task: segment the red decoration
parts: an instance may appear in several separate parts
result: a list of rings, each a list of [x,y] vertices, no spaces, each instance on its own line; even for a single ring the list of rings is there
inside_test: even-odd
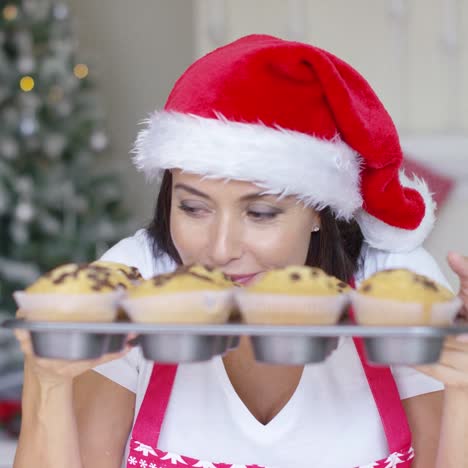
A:
[[[455,186],[455,181],[450,177],[443,175],[424,164],[405,155],[403,166],[404,171],[409,174],[413,173],[419,177],[425,180],[428,185],[430,190],[433,194],[433,198],[437,204],[438,210],[442,207]]]
[[[10,401],[0,401],[0,423],[6,423],[21,412],[21,401]]]
[[[21,405],[21,401],[11,400],[6,400],[4,401],[0,401],[0,429],[3,428],[8,433],[15,437],[19,436],[20,427]]]

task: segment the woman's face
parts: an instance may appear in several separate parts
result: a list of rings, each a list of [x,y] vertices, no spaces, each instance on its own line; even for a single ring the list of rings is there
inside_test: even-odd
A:
[[[252,183],[236,181],[204,180],[198,175],[183,173],[179,170],[172,170],[172,195],[170,229],[173,242],[184,264],[199,263],[204,265],[218,268],[235,280],[242,284],[247,284],[255,279],[256,275],[268,270],[294,264],[301,265],[305,263],[312,229],[320,224],[320,219],[317,213],[311,208],[306,207],[294,197],[261,196],[262,189]]]

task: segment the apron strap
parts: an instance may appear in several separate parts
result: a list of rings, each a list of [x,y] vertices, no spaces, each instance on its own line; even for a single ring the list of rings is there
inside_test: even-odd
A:
[[[400,451],[411,446],[411,433],[406,414],[404,410],[394,378],[389,367],[375,367],[368,364],[365,356],[363,338],[353,338],[354,343],[360,358],[367,380],[379,413],[386,436],[389,449],[391,453]]]
[[[389,367],[378,367],[369,365],[365,355],[363,338],[355,337],[353,341],[357,350],[363,369],[381,419],[390,452],[396,452],[411,446],[411,432],[395,381]],[[148,386],[132,432],[132,439],[137,440],[149,440],[156,448],[169,401],[177,370],[177,365],[154,363]],[[354,313],[350,307],[350,316],[354,321]],[[354,287],[354,279],[349,283]]]
[[[412,442],[411,431],[408,422],[393,375],[389,367],[373,366],[368,363],[365,353],[363,338],[358,337],[354,337],[353,341],[357,350],[364,372],[379,413],[386,437],[390,453],[398,452],[405,448],[409,448]],[[349,315],[354,322],[354,311],[350,306]],[[354,278],[350,281],[350,285],[355,289],[355,283]]]
[[[147,441],[151,443],[153,447],[157,447],[159,437],[172,390],[177,370],[177,365],[154,363],[147,389],[132,432],[132,439],[139,441]]]

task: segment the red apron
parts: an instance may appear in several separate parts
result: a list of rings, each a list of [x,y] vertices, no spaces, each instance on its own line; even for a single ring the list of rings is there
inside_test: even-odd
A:
[[[165,452],[156,448],[178,365],[165,365],[155,363],[153,368],[148,387],[132,432],[129,455],[127,461],[127,468],[172,468],[176,467],[225,468],[266,468],[256,464],[242,465],[236,465],[232,463],[203,461],[183,455]],[[389,368],[368,366],[364,355],[362,338],[353,338],[354,342],[358,352],[369,386],[374,398],[385,432],[390,454],[384,459],[363,465],[357,468],[410,468],[414,453],[411,443],[411,433],[394,379]]]

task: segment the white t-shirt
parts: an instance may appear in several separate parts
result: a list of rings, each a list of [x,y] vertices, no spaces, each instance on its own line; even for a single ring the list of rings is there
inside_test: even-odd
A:
[[[158,445],[159,449],[200,459],[241,464],[254,463],[270,467],[293,468],[308,467],[341,468],[370,463],[389,454],[380,418],[357,353],[351,338],[340,339],[338,347],[324,363],[306,365],[297,389],[288,403],[272,421],[265,425],[257,421],[240,399],[232,386],[220,356],[206,362],[179,365]],[[380,269],[405,267],[424,274],[449,287],[433,258],[421,247],[410,253],[398,254],[376,250],[364,244],[362,251],[362,268],[355,277],[358,283]],[[140,230],[132,237],[124,239],[105,253],[102,259],[124,263],[138,268],[144,278],[175,269],[175,264],[168,258],[154,261],[150,240],[145,230]],[[152,363],[144,359],[138,347],[123,358],[97,367],[96,371],[123,386],[136,394],[135,419],[141,405],[152,370]],[[396,367],[392,369],[402,399],[444,389],[441,383],[410,368]]]

